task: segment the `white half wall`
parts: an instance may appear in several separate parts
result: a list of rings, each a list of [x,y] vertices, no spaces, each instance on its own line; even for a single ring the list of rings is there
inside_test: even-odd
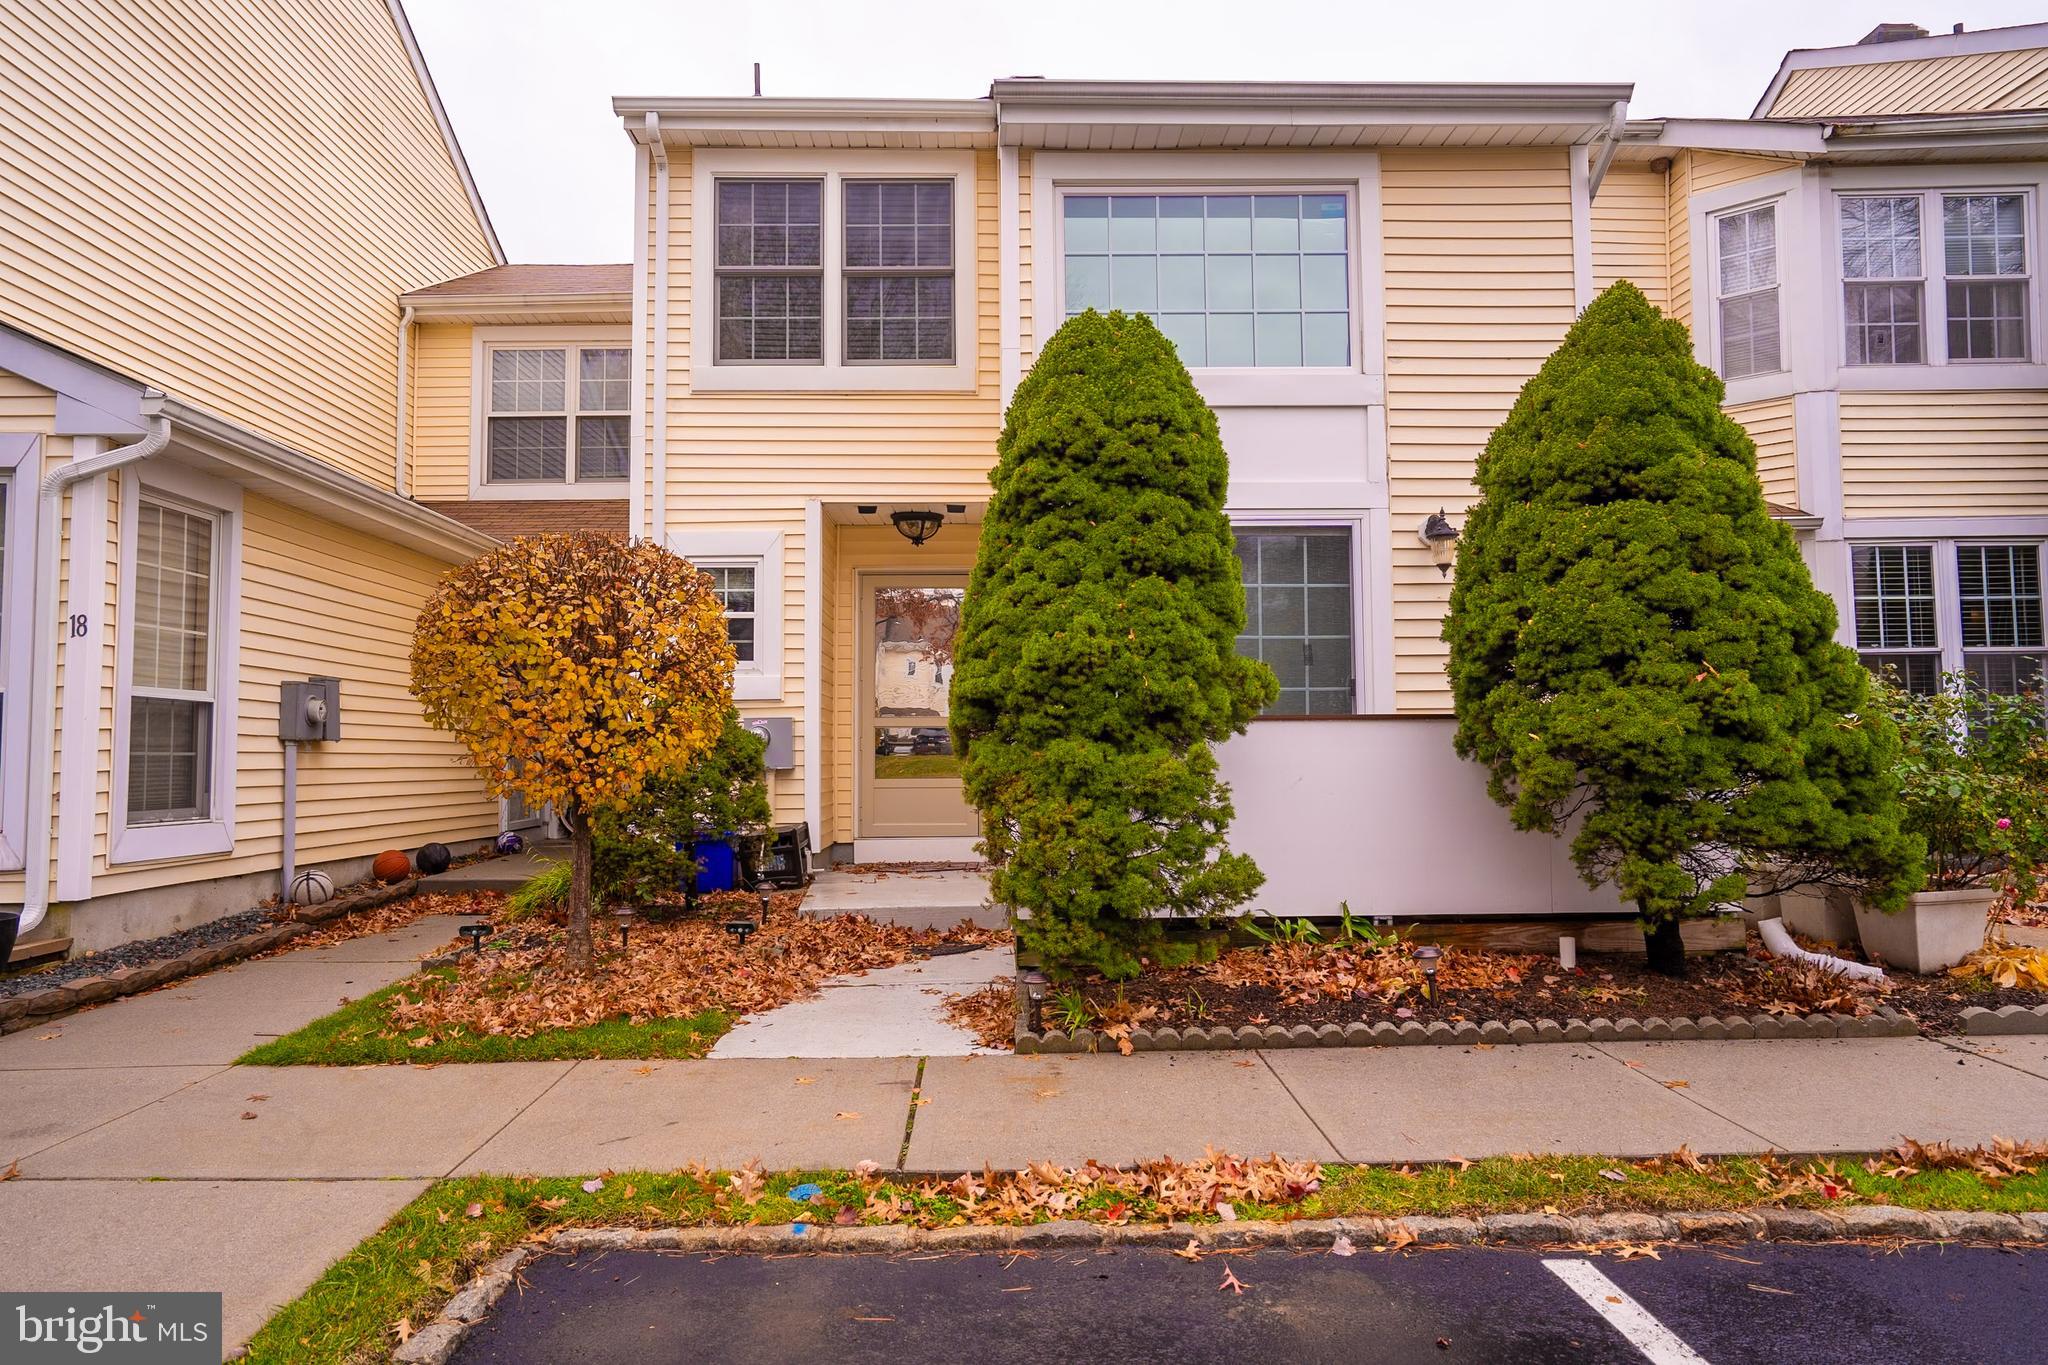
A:
[[[1229,846],[1254,858],[1267,878],[1251,909],[1274,915],[1334,915],[1345,902],[1355,916],[1520,916],[1634,913],[1609,887],[1587,887],[1570,863],[1565,840],[1514,830],[1507,811],[1487,796],[1483,768],[1453,753],[1454,720],[1448,717],[1351,717],[1262,721],[1219,748],[1220,765],[1236,809]]]

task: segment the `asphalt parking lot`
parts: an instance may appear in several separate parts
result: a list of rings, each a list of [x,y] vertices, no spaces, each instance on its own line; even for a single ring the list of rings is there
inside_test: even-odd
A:
[[[1081,1249],[1020,1255],[712,1256],[633,1252],[550,1255],[528,1265],[524,1283],[459,1349],[458,1365],[604,1365],[659,1361],[726,1362],[969,1360],[976,1362],[1490,1362],[1624,1362],[1816,1365],[1817,1361],[2037,1363],[2048,1353],[2048,1253],[1959,1246],[1774,1245],[1659,1248],[1659,1260],[1524,1250],[1452,1250],[1412,1253],[1264,1251],[1183,1259],[1164,1249]]]

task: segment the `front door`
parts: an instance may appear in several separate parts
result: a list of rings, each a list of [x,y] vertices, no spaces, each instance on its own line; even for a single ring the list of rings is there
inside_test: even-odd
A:
[[[857,660],[857,747],[859,756],[857,835],[866,839],[976,836],[979,830],[977,813],[964,801],[948,721],[948,697],[954,670],[953,648],[966,588],[965,574],[863,575],[859,584],[861,635]]]

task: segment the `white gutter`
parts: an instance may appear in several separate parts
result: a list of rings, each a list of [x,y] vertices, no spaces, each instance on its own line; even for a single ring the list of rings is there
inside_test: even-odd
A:
[[[649,524],[649,535],[658,544],[666,544],[666,496],[668,416],[670,229],[671,171],[662,132],[660,114],[650,111],[645,116],[646,139],[656,170],[655,230],[652,268],[654,284],[653,382]]]
[[[31,661],[30,730],[27,769],[30,781],[27,847],[24,851],[24,901],[17,933],[25,935],[40,926],[48,911],[53,858],[49,844],[56,774],[49,753],[56,721],[54,681],[58,594],[59,525],[64,491],[71,485],[150,458],[168,446],[171,422],[163,412],[164,395],[153,391],[145,394],[140,407],[149,427],[141,440],[57,468],[41,479],[36,530],[35,599],[30,623],[35,656]]]
[[[1613,105],[1609,126],[1596,143],[1597,148],[1588,176],[1588,202],[1596,195],[1604,177],[1619,149],[1627,123],[1627,99],[1622,99]]]
[[[403,308],[397,334],[397,414],[395,428],[394,471],[394,489],[399,496],[408,496],[408,440],[410,357],[410,341],[415,318],[415,307],[408,305]]]

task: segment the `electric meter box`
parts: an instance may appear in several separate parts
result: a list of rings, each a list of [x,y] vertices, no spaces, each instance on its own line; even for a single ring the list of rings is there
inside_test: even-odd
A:
[[[340,679],[332,677],[314,677],[303,681],[290,680],[280,683],[280,740],[288,742],[327,742],[340,740]]]
[[[793,718],[787,716],[745,717],[742,722],[745,728],[763,739],[766,745],[763,765],[770,770],[791,770],[795,765],[793,730]]]

